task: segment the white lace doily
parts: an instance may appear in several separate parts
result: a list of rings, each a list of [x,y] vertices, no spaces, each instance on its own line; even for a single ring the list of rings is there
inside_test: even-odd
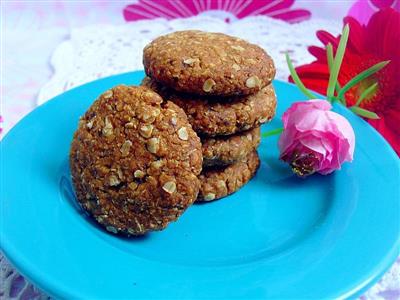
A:
[[[295,64],[302,64],[310,62],[314,59],[307,51],[307,46],[320,44],[315,35],[316,31],[322,28],[334,34],[339,34],[342,23],[323,19],[315,19],[295,24],[291,24],[264,16],[249,17],[230,23],[226,23],[220,19],[207,16],[196,16],[191,18],[173,20],[169,21],[161,19],[132,22],[117,26],[111,25],[98,25],[75,29],[71,33],[71,38],[60,45],[53,54],[51,61],[54,71],[53,77],[41,90],[38,96],[38,105],[68,89],[99,78],[130,71],[143,69],[142,62],[142,50],[144,46],[157,36],[178,30],[197,29],[208,31],[217,31],[240,37],[259,45],[266,49],[273,58],[277,68],[277,78],[287,80],[288,72],[285,60],[284,53],[288,51]]]

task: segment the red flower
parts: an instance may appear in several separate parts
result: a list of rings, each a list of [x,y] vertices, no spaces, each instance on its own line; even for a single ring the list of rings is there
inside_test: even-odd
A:
[[[400,13],[391,8],[387,8],[377,12],[373,15],[366,26],[361,24],[352,17],[345,17],[344,22],[350,25],[350,35],[338,79],[341,87],[356,75],[380,61],[391,60],[387,66],[348,91],[345,96],[348,107],[354,104],[363,91],[374,83],[378,83],[377,88],[373,94],[361,103],[361,107],[377,113],[380,119],[374,120],[368,119],[368,122],[380,132],[392,146],[399,156],[400,154],[400,47]],[[311,46],[308,51],[318,59],[310,64],[301,66],[296,69],[305,86],[322,94],[326,93],[329,75],[325,48]],[[325,31],[318,31],[317,36],[324,45],[331,43],[335,52],[337,48],[340,36],[336,37]]]

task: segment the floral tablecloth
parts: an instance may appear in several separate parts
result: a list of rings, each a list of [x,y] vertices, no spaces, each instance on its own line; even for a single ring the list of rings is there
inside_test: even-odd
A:
[[[220,31],[243,37],[268,49],[276,62],[278,79],[286,80],[288,75],[283,53],[289,50],[296,64],[304,64],[312,61],[312,57],[307,51],[307,46],[319,44],[314,32],[322,27],[332,33],[339,34],[341,27],[341,19],[352,5],[352,1],[342,1],[336,5],[331,2],[321,2],[317,5],[311,1],[298,1],[292,6],[291,1],[281,1],[285,6],[274,7],[274,1],[267,1],[262,4],[243,6],[244,1],[205,1],[197,0],[183,10],[181,1],[163,1],[164,5],[155,8],[152,1],[140,1],[131,6],[132,1],[107,2],[99,1],[71,2],[65,1],[33,3],[29,2],[2,2],[2,16],[5,22],[2,28],[1,91],[1,99],[2,135],[25,115],[39,104],[64,91],[88,81],[113,74],[142,69],[141,62],[141,50],[146,43],[158,35],[175,30],[193,28],[213,31]],[[48,297],[28,283],[10,265],[0,254],[0,299],[45,299]],[[400,261],[399,259],[381,281],[368,291],[361,299],[400,299]],[[176,17],[192,17],[189,19],[176,19]],[[126,23],[126,18],[137,22]],[[218,8],[226,12],[210,10]],[[303,21],[293,25],[289,24],[297,21]]]

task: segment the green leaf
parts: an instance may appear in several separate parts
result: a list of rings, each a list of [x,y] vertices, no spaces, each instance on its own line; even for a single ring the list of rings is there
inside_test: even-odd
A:
[[[365,109],[361,108],[357,106],[353,106],[349,108],[350,110],[358,115],[371,119],[379,119],[379,116],[375,113]]]
[[[336,55],[333,61],[332,68],[330,74],[328,86],[327,91],[327,97],[329,100],[332,99],[337,81],[338,76],[343,59],[346,47],[349,34],[349,26],[350,25],[346,24],[343,30],[336,53]],[[340,98],[342,97],[337,97]]]
[[[360,73],[350,80],[340,91],[338,95],[338,97],[340,97],[344,95],[348,90],[361,81],[385,67],[390,61],[383,61],[379,63],[378,63],[364,71]]]
[[[296,85],[304,95],[308,97],[310,99],[314,99],[316,98],[304,85],[301,81],[297,73],[294,68],[290,58],[289,57],[288,53],[285,54],[287,63],[289,68],[290,73]]]
[[[355,106],[359,106],[363,100],[367,97],[371,95],[375,92],[378,85],[378,83],[375,83],[369,87],[363,91],[363,92],[360,96],[355,105]]]
[[[262,137],[267,137],[275,135],[282,133],[284,129],[282,128],[276,128],[278,129],[271,130],[262,134]]]
[[[333,63],[334,58],[333,55],[333,48],[331,43],[328,43],[326,47],[327,53],[327,58],[329,70],[331,71]]]
[[[333,48],[331,43],[328,43],[326,47],[327,53],[327,58],[329,70],[329,72],[331,72],[334,59],[333,54]],[[335,89],[337,93],[340,91],[341,87],[338,81],[336,81],[335,88]],[[338,99],[339,101],[340,102],[345,105],[345,100],[343,96],[343,99]]]

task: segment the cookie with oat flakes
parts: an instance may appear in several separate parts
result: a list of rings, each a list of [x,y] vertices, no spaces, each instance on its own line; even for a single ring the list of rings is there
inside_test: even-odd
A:
[[[234,135],[201,139],[203,156],[203,167],[218,166],[225,166],[244,159],[248,154],[258,147],[260,140],[260,127],[256,127],[245,132],[239,133]]]
[[[217,96],[212,97],[208,97],[179,93],[165,87],[148,77],[145,77],[142,82],[143,86],[149,87],[161,95],[165,100],[172,101],[183,109],[187,115],[189,121],[196,132],[202,135],[208,136],[229,135],[244,131],[262,124],[272,119],[275,113],[277,102],[275,92],[273,86],[269,85],[263,88],[256,94],[245,96],[226,97],[222,98]]]
[[[78,128],[74,135],[70,152],[70,168],[77,197],[83,208],[110,232],[131,235],[140,235],[152,230],[160,230],[179,217],[197,198],[200,184],[197,177],[202,167],[202,157],[200,140],[189,123],[183,110],[171,102],[164,102],[159,95],[147,88],[119,85],[105,92],[97,99],[80,120]]]
[[[211,33],[193,30],[179,31],[158,37],[144,48],[143,55],[143,61],[146,74],[163,84],[178,91],[204,95],[221,95],[225,96],[238,95],[249,95],[257,92],[270,83],[274,77],[276,72],[273,61],[269,55],[260,47],[238,38],[220,33]]]
[[[260,163],[257,151],[255,150],[250,153],[244,159],[226,167],[213,167],[206,169],[204,169],[199,177],[201,184],[201,186],[197,202],[202,202],[216,200],[224,197],[237,191],[249,181],[256,173],[259,167]]]

